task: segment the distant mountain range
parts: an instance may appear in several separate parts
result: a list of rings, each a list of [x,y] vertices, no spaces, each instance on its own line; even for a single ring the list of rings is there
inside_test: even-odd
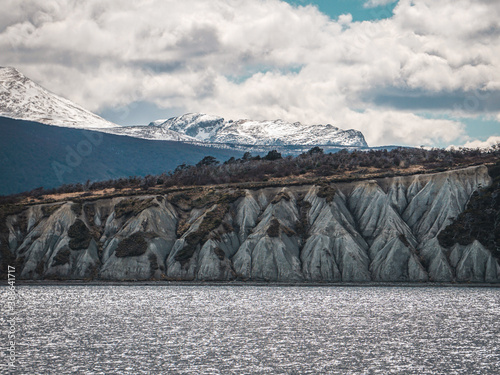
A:
[[[67,100],[52,93],[28,78],[13,67],[0,67],[0,177],[2,181],[0,194],[9,194],[40,187],[50,188],[63,184],[159,173],[171,170],[181,163],[194,164],[208,154],[223,160],[232,156],[239,157],[245,152],[263,154],[275,149],[284,154],[298,154],[320,145],[327,152],[335,152],[343,148],[369,148],[362,133],[355,130],[343,130],[331,125],[307,125],[282,121],[226,120],[222,117],[191,113],[165,120],[155,120],[148,125],[127,127],[112,123]],[[102,146],[96,147],[86,138],[90,135],[104,140]],[[73,157],[74,163],[68,162]]]
[[[147,126],[139,126],[123,128],[112,128],[104,131],[111,133],[127,135],[139,138],[150,139],[176,140],[188,142],[202,142],[210,144],[244,145],[251,146],[316,146],[321,145],[343,147],[368,147],[362,133],[355,130],[343,130],[330,124],[324,125],[304,125],[299,122],[291,123],[282,120],[266,121],[242,120],[234,121],[225,119],[221,117],[197,113],[191,113],[165,120],[157,120],[152,122]]]
[[[0,116],[38,122],[50,125],[96,130],[114,134],[154,140],[163,140],[198,143],[202,142],[208,145],[218,147],[224,145],[265,146],[316,146],[320,145],[342,147],[368,147],[362,133],[356,130],[343,130],[331,125],[306,125],[299,122],[290,123],[282,120],[265,121],[243,120],[226,120],[221,117],[195,113],[191,113],[165,120],[156,120],[145,126],[124,127],[111,123],[73,103],[50,92],[34,82],[12,67],[0,68]]]

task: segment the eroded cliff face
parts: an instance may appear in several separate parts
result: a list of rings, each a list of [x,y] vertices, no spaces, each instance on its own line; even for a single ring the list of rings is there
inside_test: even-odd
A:
[[[16,256],[20,277],[28,279],[41,278],[127,280],[164,279],[179,280],[242,280],[334,282],[400,281],[421,282],[500,282],[500,266],[490,252],[477,241],[467,246],[455,245],[450,249],[440,247],[437,236],[464,208],[471,194],[480,187],[491,183],[487,168],[481,166],[435,174],[391,178],[345,184],[247,190],[230,189],[205,191],[195,199],[181,192],[168,195],[105,199],[81,204],[72,202],[32,206],[20,214],[7,217],[9,249]]]

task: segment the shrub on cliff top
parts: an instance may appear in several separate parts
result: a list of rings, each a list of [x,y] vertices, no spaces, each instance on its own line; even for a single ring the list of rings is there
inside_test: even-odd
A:
[[[284,199],[286,201],[290,201],[291,198],[287,192],[281,191],[275,196],[271,202],[272,204],[276,204],[280,202],[280,201]]]
[[[317,196],[321,198],[325,198],[328,203],[332,202],[336,192],[336,188],[330,185],[324,185],[320,186]]]
[[[43,216],[44,217],[48,217],[50,216],[61,207],[61,204],[56,204],[54,205],[43,205],[41,208]]]
[[[132,215],[136,215],[148,208],[154,206],[158,206],[158,204],[153,202],[153,198],[145,199],[135,199],[131,198],[129,199],[125,199],[116,204],[115,207],[116,218],[119,218],[123,216]]]

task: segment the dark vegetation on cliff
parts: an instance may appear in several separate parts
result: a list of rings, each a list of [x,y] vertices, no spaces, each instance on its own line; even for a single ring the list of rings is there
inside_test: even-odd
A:
[[[85,249],[89,247],[92,237],[89,230],[83,221],[78,218],[69,228],[68,233],[69,238],[70,236],[69,246],[72,250],[76,250]]]
[[[204,243],[209,239],[210,233],[219,227],[223,224],[223,219],[229,208],[229,204],[222,202],[217,205],[213,210],[207,212],[203,217],[198,229],[188,234],[185,239],[186,243],[182,250],[178,252],[175,259],[180,262],[183,266],[190,260],[196,250],[197,246]]]
[[[474,192],[467,205],[466,209],[448,226],[438,235],[438,239],[442,247],[450,248],[457,243],[461,245],[468,245],[477,240],[484,246],[489,249],[496,258],[500,260],[500,161],[494,165],[489,167],[489,173],[493,180],[492,185]]]
[[[53,259],[52,266],[64,265],[69,263],[71,253],[69,248],[65,247],[59,251]]]
[[[130,198],[132,199],[125,199],[118,203],[115,207],[116,217],[119,218],[123,216],[131,216],[136,215],[146,209],[152,206],[158,205],[152,202],[153,198],[142,200],[136,199]]]
[[[139,256],[145,253],[147,249],[147,242],[145,238],[145,234],[141,232],[137,232],[125,238],[119,243],[115,252],[116,257],[124,257]]]

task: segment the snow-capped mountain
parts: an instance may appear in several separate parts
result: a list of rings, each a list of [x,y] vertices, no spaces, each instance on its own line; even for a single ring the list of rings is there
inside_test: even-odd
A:
[[[187,136],[192,140],[210,143],[251,145],[258,146],[321,145],[361,147],[368,147],[362,133],[356,130],[343,130],[330,124],[322,125],[304,125],[299,122],[291,123],[282,120],[266,121],[240,120],[236,121],[226,120],[222,117],[191,113],[169,119],[163,122],[157,121],[152,122],[146,127],[134,127],[135,136],[143,138],[154,138],[152,134],[157,134],[157,139],[161,139],[161,134],[168,130]]]
[[[0,67],[0,116],[16,119],[32,121],[64,127],[79,128],[144,139],[186,142],[221,148],[230,148],[239,147],[255,149],[255,151],[264,151],[258,148],[298,146],[311,146],[368,147],[362,133],[355,130],[343,130],[331,125],[305,125],[298,122],[291,123],[282,120],[266,121],[240,120],[226,120],[222,117],[196,113],[189,113],[178,117],[153,121],[148,126],[122,126],[112,123],[69,101],[50,92],[28,78],[13,67]]]
[[[26,77],[16,69],[11,67],[0,67],[0,116],[23,120],[34,121],[46,124],[65,127],[80,128],[94,128],[95,130],[118,127],[119,126],[104,119],[68,100],[58,96],[50,92]]]

